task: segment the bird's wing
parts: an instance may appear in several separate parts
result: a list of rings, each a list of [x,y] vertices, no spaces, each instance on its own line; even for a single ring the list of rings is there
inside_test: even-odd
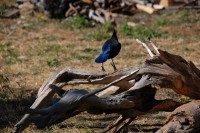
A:
[[[96,63],[102,63],[106,61],[109,57],[110,55],[111,45],[109,43],[105,43],[102,48],[102,52],[95,60]]]
[[[105,52],[109,52],[111,48],[111,47],[110,43],[107,43],[107,42],[103,45],[102,50],[103,54]]]
[[[102,63],[106,61],[109,57],[110,54],[108,53],[104,54],[106,53],[101,53],[95,60],[96,63]]]

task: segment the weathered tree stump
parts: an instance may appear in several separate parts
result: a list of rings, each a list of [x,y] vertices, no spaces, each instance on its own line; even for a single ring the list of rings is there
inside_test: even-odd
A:
[[[154,52],[144,43],[138,40],[135,40],[144,46],[152,58],[147,59],[143,64],[118,71],[111,74],[73,69],[64,69],[57,72],[44,82],[38,92],[38,97],[24,116],[15,126],[15,132],[22,132],[30,123],[34,123],[39,128],[43,128],[50,125],[59,123],[84,111],[86,111],[91,114],[112,113],[117,113],[121,115],[117,121],[106,129],[105,131],[118,132],[125,126],[132,122],[135,117],[156,111],[172,111],[182,104],[171,99],[159,100],[154,99],[157,88],[169,88],[180,94],[196,99],[200,99],[200,71],[192,62],[188,62],[180,56],[168,53],[168,52],[157,49],[153,42],[149,40]],[[70,85],[72,84],[105,84],[102,88],[89,92],[85,90],[74,89],[66,91],[61,88],[66,85]],[[106,92],[107,88],[111,87],[116,86],[123,91],[123,92],[103,97],[102,95],[98,97],[98,93],[103,91]],[[49,107],[52,97],[56,92],[62,98],[57,102]]]

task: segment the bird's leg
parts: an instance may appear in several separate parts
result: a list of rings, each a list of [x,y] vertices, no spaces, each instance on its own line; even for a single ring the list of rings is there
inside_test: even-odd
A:
[[[102,67],[102,71],[106,71],[105,70],[102,62],[102,66],[100,67]]]
[[[114,71],[117,71],[117,69],[113,60],[114,59],[110,59],[112,60],[112,65],[111,63],[112,67],[113,65]]]

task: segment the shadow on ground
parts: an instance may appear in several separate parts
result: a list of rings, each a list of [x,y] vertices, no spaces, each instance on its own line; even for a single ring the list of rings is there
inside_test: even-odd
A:
[[[35,98],[35,96],[30,96],[32,97],[25,97],[22,99],[16,100],[18,99],[12,100],[5,100],[0,99],[0,129],[2,129],[8,127],[13,127],[16,123],[19,119],[20,120],[25,113],[25,109],[26,111],[27,107],[31,107],[29,106],[34,102]]]
[[[160,129],[163,125],[164,124],[131,124],[133,125],[129,125],[125,127],[122,131],[123,133],[127,133],[131,131],[132,132],[155,132]],[[66,123],[64,124],[59,125],[60,130],[61,129],[64,128],[68,129],[66,128],[71,128],[76,127],[77,129],[81,129],[85,127],[82,125],[78,125],[74,123]],[[108,124],[104,123],[105,124],[99,124],[101,125],[97,124],[87,125],[87,127],[93,130],[100,130],[104,129],[103,130],[107,128]]]

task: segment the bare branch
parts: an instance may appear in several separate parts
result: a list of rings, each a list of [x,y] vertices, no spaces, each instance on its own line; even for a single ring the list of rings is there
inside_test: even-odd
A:
[[[136,39],[136,42],[142,45],[147,51],[151,57],[154,57],[155,56],[146,44],[138,39]]]
[[[95,95],[95,94],[100,92],[115,84],[119,82],[128,78],[139,71],[140,70],[136,70],[127,75],[123,76],[120,78],[114,81],[109,84],[108,84],[101,88],[87,94],[82,97],[82,99],[87,98],[93,95]]]
[[[159,54],[160,54],[158,49],[155,44],[151,39],[150,37],[148,40],[149,42],[152,46],[158,55]]]

